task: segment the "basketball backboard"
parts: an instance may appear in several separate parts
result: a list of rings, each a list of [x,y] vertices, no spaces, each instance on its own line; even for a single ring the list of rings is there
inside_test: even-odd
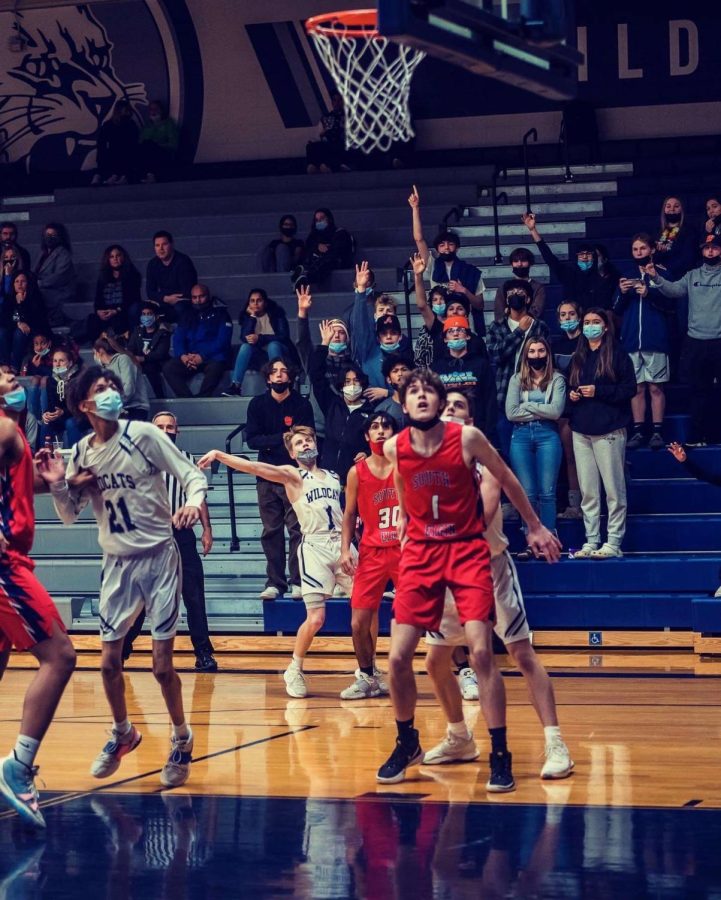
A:
[[[491,77],[551,100],[568,100],[576,96],[577,70],[583,58],[574,45],[575,31],[571,0],[435,0],[378,0],[378,21],[380,33],[389,38],[421,49],[429,54],[484,76]]]

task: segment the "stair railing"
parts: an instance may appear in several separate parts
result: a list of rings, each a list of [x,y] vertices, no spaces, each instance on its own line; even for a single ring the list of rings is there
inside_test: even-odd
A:
[[[523,137],[522,144],[525,189],[526,209],[526,213],[531,213],[530,180],[528,158],[528,143],[531,139],[536,143],[538,139],[538,133],[535,127],[528,130]]]
[[[226,470],[231,532],[230,552],[237,552],[241,549],[237,532],[235,499],[233,478],[236,471],[227,465]],[[244,422],[239,425],[228,434],[225,441],[225,452],[231,454],[231,446],[233,439],[245,429],[247,424]]]

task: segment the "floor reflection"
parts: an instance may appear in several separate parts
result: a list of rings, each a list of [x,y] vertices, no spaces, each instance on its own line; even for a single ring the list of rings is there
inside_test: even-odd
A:
[[[648,898],[672,900],[682,897],[719,898],[721,886],[718,849],[721,844],[721,811],[698,809],[644,809],[566,806],[563,786],[550,785],[547,806],[476,803],[462,796],[445,804],[390,793],[348,800],[199,797],[181,791],[139,795],[98,793],[76,799],[56,798],[61,802],[46,807],[47,833],[42,839],[24,829],[16,818],[0,821],[0,899],[45,897],[164,898],[268,897],[349,898],[432,900],[476,898]]]

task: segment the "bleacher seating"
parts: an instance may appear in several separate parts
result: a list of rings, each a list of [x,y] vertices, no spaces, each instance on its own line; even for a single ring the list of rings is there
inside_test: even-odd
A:
[[[152,250],[151,235],[160,226],[175,235],[177,248],[192,255],[202,280],[227,303],[235,320],[250,287],[261,285],[285,307],[295,335],[296,305],[287,275],[259,275],[256,251],[274,235],[279,214],[292,211],[298,218],[301,237],[317,205],[329,206],[358,240],[357,259],[370,259],[379,286],[401,297],[396,274],[413,247],[406,196],[411,182],[420,186],[423,219],[428,237],[451,207],[459,204],[466,213],[455,226],[463,237],[463,257],[483,267],[488,317],[497,285],[510,276],[508,266],[494,266],[492,214],[487,191],[492,169],[482,166],[395,172],[369,172],[325,177],[287,176],[281,182],[265,178],[58,191],[51,203],[28,204],[5,202],[4,215],[19,218],[22,243],[37,253],[36,238],[44,221],[59,220],[68,224],[81,283],[80,299],[67,313],[75,318],[86,315],[101,252],[112,241],[123,243],[142,272]],[[628,456],[629,514],[624,559],[601,562],[564,560],[553,568],[537,561],[518,565],[534,629],[670,629],[721,631],[721,602],[706,600],[717,585],[721,558],[721,490],[693,481],[667,453],[642,449]],[[566,184],[558,167],[532,170],[532,197],[541,232],[558,255],[565,258],[574,241],[589,235],[607,245],[613,259],[627,259],[630,235],[644,228],[656,230],[661,196],[681,189],[689,215],[703,221],[703,204],[715,170],[697,164],[682,172],[678,159],[648,160],[639,163],[576,167],[574,181]],[[217,544],[205,564],[211,630],[293,632],[302,615],[302,603],[279,600],[262,608],[258,595],[264,584],[264,560],[259,542],[260,528],[253,478],[235,476],[240,553],[229,553],[230,530],[225,471],[214,476],[209,498]],[[94,630],[99,557],[95,528],[86,514],[73,531],[59,526],[47,497],[39,497],[35,554],[41,579],[61,601],[75,628]],[[223,445],[228,432],[245,419],[246,398],[154,401],[154,408],[170,407],[181,421],[180,445],[196,453]],[[499,207],[503,253],[532,242],[519,217],[525,207],[521,170],[510,170],[502,186],[509,203]],[[352,271],[335,272],[328,286],[314,293],[311,328],[325,316],[342,314],[351,301]],[[683,440],[687,421],[682,388],[670,389],[666,438]],[[347,602],[330,602],[327,631],[349,632]],[[582,544],[582,523],[561,520],[558,527],[566,548]],[[549,324],[561,293],[551,284],[547,294]],[[711,463],[720,456],[717,447],[695,451]],[[516,525],[508,527],[513,549],[520,549],[521,537]],[[533,275],[547,282],[547,267],[537,264]]]

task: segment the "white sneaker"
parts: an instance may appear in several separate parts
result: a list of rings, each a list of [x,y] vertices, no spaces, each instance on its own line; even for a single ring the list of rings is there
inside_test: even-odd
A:
[[[546,746],[545,751],[545,762],[542,768],[541,775],[541,779],[562,779],[567,777],[571,774],[574,767],[574,763],[570,756],[568,749],[561,738],[557,737],[552,739]]]
[[[424,754],[423,765],[434,765],[473,761],[479,757],[480,753],[471,733],[467,738],[461,738],[448,731],[442,742]]]
[[[291,585],[291,599],[298,600],[302,599],[302,590],[300,585]]]
[[[621,550],[606,542],[598,549],[590,553],[590,558],[596,560],[616,558],[622,558],[623,554]]]
[[[475,673],[471,668],[467,667],[459,671],[458,678],[459,685],[463,699],[469,701],[477,701],[479,697],[477,678]]]
[[[384,678],[385,673],[377,667],[374,661],[373,668],[373,673],[378,685],[381,695],[389,695],[389,688],[387,683]]]
[[[167,788],[181,787],[188,779],[192,760],[193,740],[193,734],[190,730],[188,737],[184,739],[171,737],[171,750],[167,761],[160,774],[160,783]]]
[[[721,586],[719,586],[714,594],[714,597],[717,598],[721,598]]]
[[[396,593],[396,589],[395,588],[385,591],[382,596],[382,599],[389,601],[394,601]]]
[[[278,597],[280,592],[275,586],[269,585],[261,592],[259,596],[262,601],[270,601],[274,600]]]
[[[569,552],[569,559],[587,559],[592,558],[592,554],[598,550],[597,545],[589,543],[584,543],[580,549],[574,552]]]
[[[90,774],[96,778],[106,778],[113,774],[117,771],[124,756],[134,751],[142,741],[142,734],[132,725],[131,730],[121,738],[114,729],[110,731],[110,738],[91,765]]]
[[[375,677],[370,677],[357,669],[355,682],[340,693],[341,699],[348,700],[368,699],[369,698],[380,696],[381,692]]]
[[[558,514],[558,518],[565,519],[578,520],[582,519],[582,511],[580,507],[568,506],[565,510]]]
[[[291,664],[284,673],[283,677],[286,685],[286,691],[289,696],[295,698],[305,698],[307,695],[307,686],[304,674],[300,668],[293,664]]]

